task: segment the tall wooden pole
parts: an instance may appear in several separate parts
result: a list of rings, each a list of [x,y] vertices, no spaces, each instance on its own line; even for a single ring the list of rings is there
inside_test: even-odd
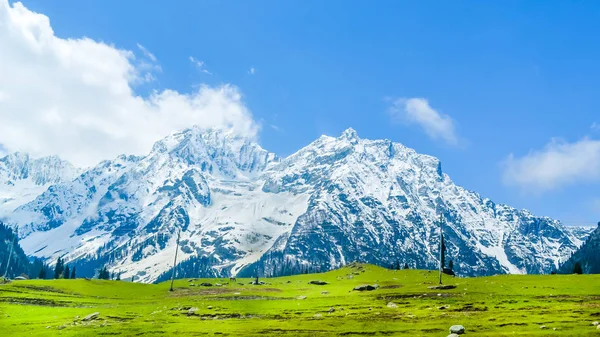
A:
[[[8,273],[10,263],[12,255],[14,248],[15,242],[18,235],[18,227],[15,227],[15,231],[12,244],[10,248],[10,250],[8,258],[6,265],[5,274],[4,272],[3,278],[6,278]]]
[[[173,291],[173,285],[175,276],[176,266],[177,257],[178,249],[180,238],[180,234],[181,230],[179,228],[178,230],[178,234],[176,248],[175,256],[173,266],[172,275],[171,280],[170,291]]]
[[[443,263],[442,261],[443,259],[443,217],[441,213],[439,222],[440,226],[440,241],[439,248],[440,252],[439,261],[439,284],[442,284]]]

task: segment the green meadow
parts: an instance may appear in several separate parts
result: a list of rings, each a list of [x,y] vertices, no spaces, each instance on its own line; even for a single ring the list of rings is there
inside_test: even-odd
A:
[[[174,292],[169,291],[170,283],[146,284],[98,280],[29,280],[0,285],[0,336],[156,336],[165,335],[196,336],[447,336],[451,325],[459,324],[465,327],[465,336],[600,336],[600,331],[591,322],[600,321],[600,275],[503,275],[487,277],[467,278],[444,276],[443,283],[457,287],[445,290],[429,289],[438,283],[437,271],[411,270],[388,270],[376,266],[355,264],[341,269],[324,273],[261,279],[266,284],[250,285],[251,279],[242,279],[229,283],[229,279],[176,279]],[[357,291],[352,289],[363,284],[378,285],[377,290]],[[98,312],[97,317],[85,321],[86,316]],[[325,281],[324,285],[309,284],[310,281]],[[201,286],[205,281],[213,286]]]

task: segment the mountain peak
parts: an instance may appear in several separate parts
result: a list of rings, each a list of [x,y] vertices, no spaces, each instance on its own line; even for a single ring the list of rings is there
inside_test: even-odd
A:
[[[357,134],[356,130],[350,127],[343,131],[342,133],[340,137],[339,137],[340,139],[353,140],[359,140],[358,134]]]

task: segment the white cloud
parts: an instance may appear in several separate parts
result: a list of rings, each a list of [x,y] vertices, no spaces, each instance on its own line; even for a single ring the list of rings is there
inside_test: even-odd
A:
[[[140,45],[143,56],[138,57],[132,52],[86,38],[64,39],[55,36],[48,17],[32,12],[17,2],[10,6],[7,0],[0,0],[0,143],[9,151],[24,151],[36,156],[56,154],[79,165],[92,165],[103,159],[112,158],[121,153],[143,154],[149,151],[153,142],[177,130],[194,125],[202,127],[230,128],[239,133],[252,137],[256,136],[259,127],[244,104],[238,89],[231,85],[212,87],[203,85],[186,95],[172,90],[156,91],[146,98],[137,96],[131,88],[137,83],[151,80],[153,72],[161,70],[152,54]]]
[[[456,127],[455,123],[451,117],[441,113],[432,108],[427,100],[423,98],[399,98],[393,100],[389,112],[393,119],[399,121],[409,124],[415,124],[420,126],[431,139],[444,141],[448,144],[454,145],[458,145],[458,138],[456,132]]]
[[[192,56],[189,57],[190,62],[196,66],[200,71],[207,74],[212,75],[212,73],[207,70],[203,61],[197,59]]]
[[[600,182],[600,140],[584,138],[576,142],[572,143],[554,139],[541,150],[531,152],[523,157],[517,158],[511,153],[504,163],[504,180],[507,184],[519,186],[527,191],[538,193],[581,182]]]
[[[600,131],[600,124],[595,122],[594,121],[590,127],[591,129],[596,131]]]
[[[250,75],[254,75],[256,73],[256,69],[253,67],[251,67],[248,71],[248,72]]]

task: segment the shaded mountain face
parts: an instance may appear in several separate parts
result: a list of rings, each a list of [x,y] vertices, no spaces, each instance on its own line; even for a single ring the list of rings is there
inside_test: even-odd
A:
[[[575,265],[578,262],[581,267],[582,272],[588,274],[596,274],[600,273],[600,223],[598,223],[598,227],[591,233],[583,245],[560,267],[559,272],[562,273],[573,273]]]
[[[11,228],[0,222],[0,277],[5,275],[9,278],[13,278],[22,274],[29,274],[31,271],[31,267],[28,259],[23,250],[19,245],[17,240],[15,240],[15,234]]]
[[[37,159],[31,158],[28,154],[16,152],[0,158],[0,217],[10,214],[14,209],[23,204],[33,200],[50,186],[54,184],[68,182],[75,178],[80,171],[69,163],[55,156],[45,157]]]
[[[399,262],[422,268],[435,266],[438,258],[439,220],[443,220],[448,260],[453,259],[456,272],[463,275],[483,275],[499,273],[549,273],[579,247],[589,230],[572,231],[554,220],[493,202],[455,185],[443,171],[439,160],[390,141],[360,139],[354,130],[348,129],[339,137],[323,137],[283,160],[249,140],[227,132],[193,127],[171,135],[156,143],[150,153],[145,157],[122,156],[89,169],[71,181],[54,184],[32,201],[22,205],[7,216],[8,222],[20,226],[21,244],[27,253],[54,261],[57,256],[64,255],[66,262],[76,265],[80,276],[106,264],[111,272],[121,272],[122,277],[152,282],[171,267],[176,245],[177,232],[181,230],[180,248],[181,272],[214,276],[242,274],[279,274],[299,271],[309,265],[314,269],[329,269],[354,261],[370,262],[387,266]]]

